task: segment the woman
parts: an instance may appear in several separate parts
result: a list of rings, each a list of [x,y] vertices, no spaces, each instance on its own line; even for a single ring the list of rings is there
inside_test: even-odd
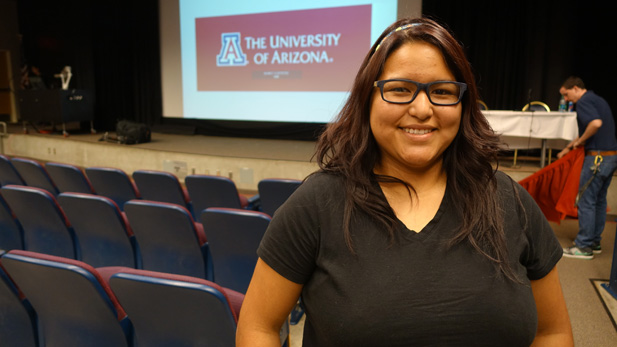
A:
[[[506,346],[572,346],[571,328],[555,266],[563,252],[544,216],[529,195],[506,175],[491,168],[499,148],[498,139],[476,105],[478,96],[471,69],[459,44],[448,31],[429,19],[407,19],[396,22],[383,33],[364,60],[347,101],[336,121],[330,124],[318,142],[317,156],[322,170],[310,176],[275,215],[258,251],[260,257],[241,311],[237,335],[237,346],[279,346],[278,331],[301,293],[306,315],[302,346]]]

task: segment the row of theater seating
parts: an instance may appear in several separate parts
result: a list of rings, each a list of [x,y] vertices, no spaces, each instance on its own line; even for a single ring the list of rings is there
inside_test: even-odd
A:
[[[70,170],[56,172],[56,177],[62,177],[61,172],[79,172],[78,178],[90,186],[89,177],[97,177],[96,173],[121,173],[125,175],[111,175],[106,186],[133,184],[122,170],[106,168],[86,168],[88,176],[74,166],[58,163],[47,163],[45,167],[36,161],[28,159],[2,157],[6,171],[25,181],[11,181],[8,174],[0,175],[3,184],[0,194],[0,250],[21,249],[81,260],[93,266],[125,266],[192,276],[214,280],[214,262],[220,269],[228,269],[235,261],[235,266],[244,268],[253,267],[256,261],[256,249],[274,211],[301,183],[296,180],[265,180],[260,183],[269,214],[253,210],[227,207],[221,199],[216,198],[209,201],[211,205],[189,211],[187,205],[165,202],[164,195],[155,196],[158,191],[183,190],[176,176],[165,172],[140,170],[132,174],[151,200],[141,199],[136,195],[127,197],[128,201],[119,201],[112,196],[97,194],[92,190],[77,192],[68,184],[65,192],[49,190],[57,186],[46,171],[55,172],[53,168],[65,167]],[[222,182],[234,190],[226,190],[238,200],[238,194],[234,184],[227,178],[203,175],[194,179],[206,182],[193,200],[208,200],[202,196],[223,196],[222,189],[216,187],[216,182]],[[225,284],[244,293],[248,284],[247,279]],[[58,181],[66,183],[68,174]],[[10,183],[32,183],[27,186]],[[217,283],[224,277],[219,274]]]
[[[83,262],[67,258],[20,250],[13,250],[5,254],[0,251],[0,339],[2,346],[105,346],[234,346],[236,324],[244,295],[206,280],[193,277],[121,267],[95,268]],[[281,346],[289,346],[289,326],[286,322],[281,331]]]
[[[272,215],[278,206],[300,185],[301,181],[293,179],[263,179],[258,184],[258,193],[250,198],[239,193],[234,182],[227,177],[196,174],[187,176],[183,185],[173,173],[153,170],[137,170],[130,176],[121,169],[105,167],[88,167],[83,170],[76,166],[64,163],[50,162],[43,164],[33,159],[21,158],[11,158],[0,154],[0,186],[11,185],[25,185],[45,189],[55,196],[64,192],[75,192],[101,195],[113,199],[122,210],[126,201],[137,199],[143,199],[177,204],[187,208],[196,219],[199,213],[209,207],[220,207],[239,208],[259,210]]]
[[[261,205],[253,198],[253,208],[262,207],[266,213],[233,205],[239,208],[218,207],[221,198],[206,206],[197,202],[217,193],[204,188],[188,198],[187,190],[174,175],[160,171],[140,170],[133,173],[134,182],[121,170],[110,168],[87,168],[83,171],[73,166],[60,163],[48,163],[43,165],[36,161],[22,158],[9,158],[1,156],[0,163],[0,250],[21,250],[81,261],[94,268],[117,266],[138,271],[154,271],[169,276],[187,276],[200,281],[214,281],[218,285],[241,294],[245,293],[257,258],[256,249],[274,211],[302,182],[295,180],[265,180],[259,183],[260,196],[264,198]],[[240,196],[231,180],[218,176],[194,175],[196,181],[225,182],[238,202]],[[123,185],[131,187],[136,195],[122,198],[112,194],[102,194]],[[184,204],[165,202],[164,196],[173,190],[182,192]],[[120,178],[107,183],[108,191],[94,177],[100,172]],[[74,192],[75,182],[87,182],[89,190]],[[302,309],[298,305],[294,311],[294,324],[302,316]],[[7,326],[5,317],[0,317],[0,331]],[[6,172],[22,180],[12,181]],[[70,173],[62,178],[56,170]],[[262,189],[269,186],[275,187],[276,192]]]
[[[98,195],[79,193],[62,193],[56,197],[41,188],[13,185],[1,187],[0,205],[7,208],[2,212],[10,227],[3,228],[3,250],[21,249],[80,260],[94,267],[121,266],[192,276],[215,281],[220,284],[245,293],[257,259],[256,249],[270,221],[270,216],[262,212],[249,210],[213,207],[203,210],[197,222],[184,207],[169,203],[135,199],[125,203],[125,211],[121,211],[111,199]]]

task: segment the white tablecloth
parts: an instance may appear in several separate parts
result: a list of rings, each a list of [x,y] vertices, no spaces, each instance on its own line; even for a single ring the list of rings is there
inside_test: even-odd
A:
[[[578,129],[575,112],[528,112],[516,111],[489,110],[482,111],[495,132],[501,135],[502,140],[512,149],[541,148],[550,148],[561,149],[578,136]]]

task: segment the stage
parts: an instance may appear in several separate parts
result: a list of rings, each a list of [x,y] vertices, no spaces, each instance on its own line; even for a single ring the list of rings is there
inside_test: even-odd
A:
[[[121,168],[129,174],[138,169],[162,170],[172,172],[182,181],[187,174],[207,174],[231,177],[242,192],[253,193],[257,191],[257,183],[264,178],[287,178],[302,179],[319,167],[312,159],[315,143],[311,141],[277,140],[218,137],[199,135],[181,135],[152,132],[151,142],[132,145],[125,145],[102,140],[104,133],[93,134],[76,131],[69,132],[69,136],[64,137],[60,131],[43,134],[38,132],[31,127],[27,127],[28,133],[24,133],[22,124],[10,124],[6,134],[2,135],[2,145],[0,153],[11,156],[32,158],[44,162],[52,161],[72,164],[82,167],[100,166]],[[115,137],[115,133],[109,133],[109,137]]]

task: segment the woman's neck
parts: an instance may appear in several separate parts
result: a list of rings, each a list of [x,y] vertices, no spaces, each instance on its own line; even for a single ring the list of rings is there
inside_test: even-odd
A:
[[[442,162],[439,162],[434,165],[424,168],[419,169],[417,168],[403,167],[391,165],[386,166],[382,165],[376,165],[374,169],[374,174],[394,177],[403,181],[411,185],[417,193],[426,190],[431,190],[435,187],[445,186],[447,179],[446,173],[443,169]]]
[[[375,174],[391,176],[402,180],[409,184],[414,188],[411,194],[407,187],[399,183],[380,182],[381,189],[386,199],[400,221],[406,225],[408,229],[419,233],[435,216],[444,197],[447,183],[447,176],[441,165],[437,165],[425,170],[394,170],[391,166],[389,170],[383,170],[381,166],[374,169]]]

